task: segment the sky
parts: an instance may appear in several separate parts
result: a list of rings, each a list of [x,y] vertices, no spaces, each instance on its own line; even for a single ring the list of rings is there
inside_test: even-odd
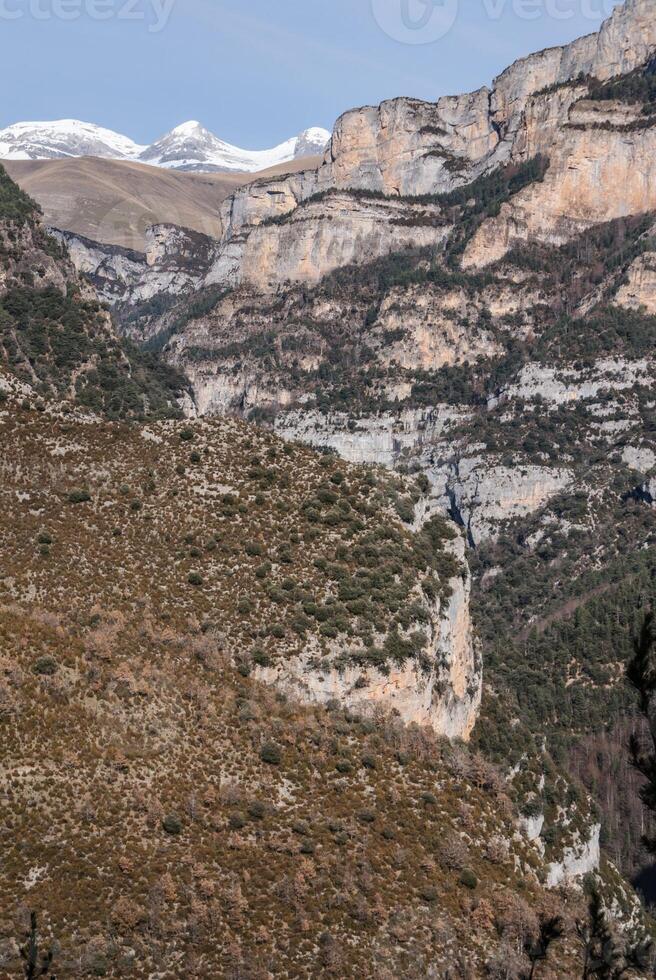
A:
[[[269,147],[311,126],[331,127],[340,112],[402,94],[430,100],[480,87],[518,57],[596,30],[617,0],[0,0],[0,81],[3,93],[0,128],[17,121],[75,118],[112,128],[145,145],[185,120],[197,119],[223,139],[249,149]]]

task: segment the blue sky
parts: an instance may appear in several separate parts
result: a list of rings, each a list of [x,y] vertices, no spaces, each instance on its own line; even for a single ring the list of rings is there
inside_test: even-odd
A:
[[[3,95],[0,126],[27,119],[78,118],[108,126],[146,144],[186,119],[198,119],[223,138],[247,148],[267,147],[311,125],[330,126],[344,109],[404,94],[432,100],[443,94],[466,91],[486,83],[516,57],[596,30],[614,0],[458,0],[431,0],[438,12],[425,5],[428,0],[0,0],[0,77]],[[424,44],[399,42],[393,35],[404,34],[401,5],[405,3],[416,28],[426,14],[429,29],[438,22],[429,18],[458,14],[446,37]],[[162,30],[152,30],[165,19],[156,12],[162,3],[174,5]],[[407,36],[418,40],[422,32],[418,29]]]

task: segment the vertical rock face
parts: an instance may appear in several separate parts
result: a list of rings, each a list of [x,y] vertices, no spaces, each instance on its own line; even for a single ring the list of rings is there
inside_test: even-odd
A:
[[[450,738],[469,739],[478,716],[482,693],[482,664],[474,643],[469,606],[470,580],[464,559],[464,541],[459,538],[453,545],[455,553],[463,562],[463,572],[450,581],[451,595],[447,601],[437,600],[432,611],[429,638],[421,661],[407,660],[403,666],[391,666],[387,672],[356,666],[338,667],[329,663],[314,664],[315,651],[310,649],[302,656],[273,667],[257,669],[256,676],[264,682],[276,685],[296,698],[313,703],[325,703],[334,700],[366,713],[379,709],[396,711],[404,722],[431,726],[437,733]]]
[[[611,123],[607,129],[594,124],[561,129],[551,144],[549,169],[543,181],[524,190],[502,207],[500,215],[485,222],[469,244],[463,260],[463,268],[479,268],[498,260],[514,245],[531,241],[560,245],[593,225],[619,218],[656,210],[656,126],[626,131],[622,128],[614,132]]]
[[[100,298],[111,306],[135,305],[160,296],[170,297],[181,296],[202,286],[216,257],[217,242],[199,233],[168,224],[149,227],[147,232],[145,253],[95,242],[70,232],[52,229],[51,234],[65,247],[77,271],[90,280]]]
[[[240,271],[240,279],[261,290],[269,291],[286,282],[315,282],[333,270],[354,263],[365,263],[389,252],[440,244],[446,237],[449,227],[442,222],[438,209],[421,207],[413,208],[394,201],[357,201],[347,195],[334,194],[325,200],[315,202],[309,201],[297,208],[286,222],[277,225],[259,226],[252,231],[244,248]]]
[[[440,99],[436,104],[407,99],[390,100],[378,106],[350,111],[338,119],[325,162],[319,172],[319,187],[353,188],[380,192],[390,195],[416,195],[447,191],[463,182],[463,174],[471,176],[471,167],[486,157],[498,144],[498,136],[489,116],[489,91],[484,88],[474,93]]]
[[[467,266],[485,265],[500,257],[514,242],[532,239],[559,243],[592,223],[656,207],[656,183],[653,171],[654,130],[637,131],[628,138],[611,129],[626,128],[626,119],[570,118],[571,107],[587,93],[586,78],[606,80],[642,66],[656,48],[655,0],[629,0],[615,10],[599,32],[562,47],[545,50],[516,62],[496,79],[492,87],[430,103],[404,98],[348,112],[338,120],[322,166],[316,171],[257,183],[241,189],[222,206],[223,247],[212,274],[212,282],[247,283],[265,291],[287,281],[304,282],[318,279],[342,263],[363,262],[414,243],[439,244],[443,237],[423,227],[400,236],[393,213],[368,209],[354,197],[315,200],[318,193],[347,191],[406,198],[448,192],[509,161],[522,161],[541,151],[552,159],[545,183],[522,192],[497,217],[485,223],[464,258]],[[368,223],[377,225],[376,232],[361,230]],[[344,247],[349,238],[356,242],[355,248]]]
[[[640,310],[652,315],[656,314],[656,253],[648,252],[637,258],[631,266],[627,275],[627,280],[619,289],[614,300],[616,304],[629,309]]]
[[[451,424],[467,417],[466,412],[447,405],[425,409],[411,409],[395,414],[390,413],[366,417],[354,425],[349,425],[349,416],[344,413],[333,413],[325,415],[315,411],[294,411],[282,414],[276,420],[276,433],[285,439],[301,441],[316,447],[329,447],[349,462],[382,465],[393,468],[403,452],[425,446],[429,449],[445,432]]]
[[[560,861],[552,863],[549,867],[547,882],[548,888],[554,888],[566,883],[578,880],[599,868],[601,856],[600,847],[600,840],[601,826],[597,824],[590,828],[590,833],[587,839],[579,839],[566,850]]]
[[[459,464],[452,467],[447,486],[453,512],[458,515],[469,536],[471,543],[476,545],[485,540],[495,536],[496,528],[504,522],[533,513],[559,492],[563,492],[572,482],[572,475],[568,470],[537,466],[529,466],[513,468],[490,464],[490,459],[481,457],[462,460]]]
[[[616,8],[597,33],[580,38],[565,46],[547,49],[520,59],[503,72],[494,82],[491,104],[495,123],[508,133],[516,132],[521,123],[521,117],[530,96],[553,86],[565,85],[581,76],[591,76],[603,81],[632,71],[646,62],[656,47],[656,24],[654,0],[627,0],[624,4]]]
[[[391,252],[415,246],[441,246],[450,226],[436,202],[429,206],[409,199],[452,191],[506,163],[522,163],[539,153],[550,158],[546,179],[522,190],[481,226],[464,255],[465,268],[486,266],[502,257],[514,244],[529,241],[560,244],[596,223],[656,209],[656,126],[625,105],[585,103],[589,79],[607,80],[643,67],[656,50],[656,0],[626,0],[596,33],[565,46],[542,51],[515,62],[493,82],[492,88],[440,99],[435,104],[403,97],[348,112],[338,120],[322,165],[316,170],[260,181],[243,187],[221,205],[221,237],[203,283],[232,287],[243,283],[267,293],[287,283],[315,282],[340,265],[367,263]],[[159,242],[151,243],[154,264],[160,266],[167,246]]]

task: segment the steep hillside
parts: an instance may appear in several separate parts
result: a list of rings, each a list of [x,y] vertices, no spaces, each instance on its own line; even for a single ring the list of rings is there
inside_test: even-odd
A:
[[[421,476],[428,512],[451,515],[465,530],[474,566],[474,612],[490,667],[482,720],[474,736],[485,751],[506,764],[532,746],[528,768],[536,786],[542,777],[544,737],[556,763],[565,767],[574,741],[622,757],[617,735],[631,725],[631,700],[622,680],[630,633],[651,594],[655,457],[653,406],[655,205],[650,196],[654,24],[652,0],[634,0],[617,9],[599,35],[523,60],[497,79],[491,92],[421,106],[403,99],[346,115],[336,126],[330,156],[318,172],[245,187],[223,205],[224,237],[196,284],[205,290],[161,313],[134,303],[121,311],[122,328],[163,349],[167,360],[188,374],[200,414],[236,413],[273,425],[280,436],[336,451],[353,462],[379,463]],[[623,820],[624,793],[611,798],[586,761],[577,758],[574,775],[584,774],[604,813],[602,840],[628,873],[641,865],[639,807]],[[567,194],[556,200],[567,160],[601,160],[597,185],[581,163],[567,175]],[[609,607],[621,629],[602,642]],[[540,814],[554,813],[547,792],[535,804]],[[548,819],[540,827],[544,841],[555,832]],[[528,207],[530,223],[513,218]],[[483,254],[489,240],[498,251]]]
[[[0,364],[31,386],[34,396],[38,399],[54,395],[105,413],[112,417],[161,417],[181,414],[180,402],[187,393],[187,383],[177,372],[139,351],[118,337],[108,313],[100,307],[95,292],[80,278],[62,247],[44,231],[37,207],[0,167]]]
[[[412,642],[412,619],[431,630],[427,602],[454,602],[460,570],[448,547],[451,535],[439,520],[414,533],[393,512],[413,484],[315,455],[236,420],[128,426],[62,411],[52,403],[41,412],[29,410],[17,381],[6,377],[0,411],[0,438],[15,451],[3,457],[0,490],[0,729],[4,746],[0,950],[0,968],[15,976],[26,908],[38,910],[43,949],[53,949],[56,975],[152,976],[153,972],[189,976],[424,976],[436,963],[443,978],[527,976],[539,946],[540,924],[560,914],[565,933],[548,954],[550,977],[575,977],[585,954],[575,928],[587,918],[580,892],[544,890],[559,880],[516,809],[523,797],[482,759],[386,712],[397,703],[398,685],[387,695],[369,685],[369,657],[386,676],[385,659],[412,660],[422,647]],[[362,643],[353,695],[324,699],[334,636],[344,657],[351,635]],[[310,693],[326,706],[304,708],[285,694],[286,683],[270,671],[294,664],[304,648],[313,652],[304,669]],[[626,921],[638,922],[634,903],[609,866],[600,880]],[[377,652],[365,638],[394,622],[394,648]],[[462,664],[451,681],[444,673],[433,697],[448,705],[450,683],[460,683]],[[443,641],[456,640],[462,617],[444,620]],[[421,669],[443,671],[443,651]],[[404,596],[417,587],[414,605]]]

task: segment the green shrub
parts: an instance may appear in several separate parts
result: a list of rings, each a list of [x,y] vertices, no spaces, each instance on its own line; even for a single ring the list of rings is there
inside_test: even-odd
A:
[[[91,495],[87,489],[76,489],[70,493],[68,498],[70,503],[75,504],[79,504],[91,501]]]
[[[38,658],[33,665],[33,672],[40,676],[52,676],[58,671],[58,665],[56,661],[52,656],[45,655]]]
[[[268,655],[261,649],[256,649],[253,653],[253,660],[255,664],[261,667],[265,668],[270,666],[271,661]]]
[[[478,885],[478,880],[474,872],[470,869],[464,869],[460,876],[460,883],[465,887],[471,890],[475,890]]]
[[[190,585],[198,587],[203,585],[203,579],[201,575],[197,572],[191,572],[188,577],[188,582]]]
[[[250,557],[254,557],[263,556],[265,553],[265,548],[261,543],[257,542],[250,542],[245,545],[245,550],[246,554]]]
[[[282,758],[282,753],[280,748],[275,742],[266,742],[262,747],[260,751],[260,759],[264,762],[270,765],[280,765]]]
[[[162,819],[162,826],[166,833],[173,836],[176,836],[180,834],[182,830],[182,824],[179,818],[173,814],[169,814]]]

